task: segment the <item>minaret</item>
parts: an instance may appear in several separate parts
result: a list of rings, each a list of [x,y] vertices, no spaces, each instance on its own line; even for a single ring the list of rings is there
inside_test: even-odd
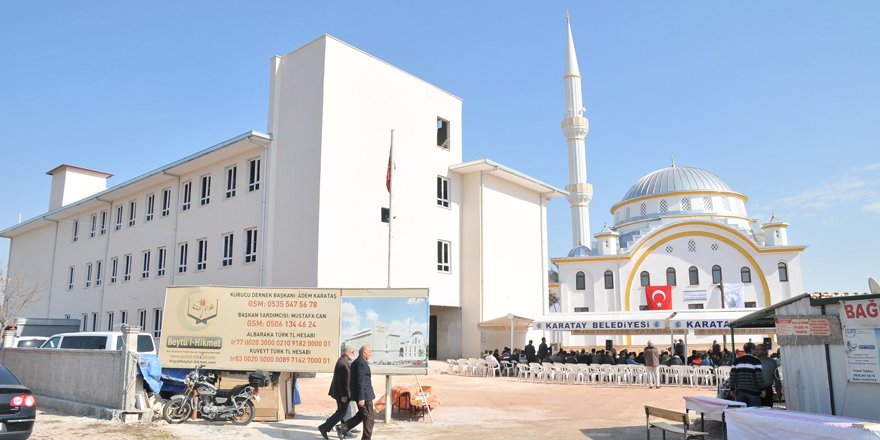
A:
[[[567,110],[562,123],[562,130],[567,140],[569,156],[569,168],[570,184],[565,187],[569,193],[568,200],[571,208],[572,218],[572,229],[573,251],[579,246],[591,247],[589,220],[589,206],[592,196],[592,186],[586,181],[586,168],[585,138],[588,132],[589,123],[584,114],[581,89],[581,81],[570,23],[570,16],[566,15],[568,30],[567,54],[564,78]]]

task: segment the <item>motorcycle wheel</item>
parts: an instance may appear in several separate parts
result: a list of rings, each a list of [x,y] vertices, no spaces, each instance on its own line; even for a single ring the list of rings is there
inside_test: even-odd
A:
[[[250,423],[254,418],[255,414],[255,408],[253,402],[250,400],[245,401],[242,409],[238,412],[233,415],[231,420],[233,424],[238,425],[246,425]]]
[[[172,424],[177,424],[181,423],[191,416],[192,410],[187,399],[179,399],[175,400],[168,400],[163,410],[163,417],[166,422]]]

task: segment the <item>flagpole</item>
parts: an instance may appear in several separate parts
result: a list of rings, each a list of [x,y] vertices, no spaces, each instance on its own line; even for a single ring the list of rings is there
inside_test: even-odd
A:
[[[721,310],[725,309],[724,284],[723,286],[723,271],[720,271],[719,275],[719,279],[720,283],[719,284],[721,295]],[[724,332],[723,334],[722,332],[723,342],[723,347],[726,348],[726,332]]]
[[[392,129],[390,136],[389,168],[390,177],[388,189],[389,197],[388,239],[387,266],[387,287],[390,288],[391,266],[391,250],[392,228],[392,220],[394,216],[392,209],[392,200],[393,176],[393,163],[394,129]]]

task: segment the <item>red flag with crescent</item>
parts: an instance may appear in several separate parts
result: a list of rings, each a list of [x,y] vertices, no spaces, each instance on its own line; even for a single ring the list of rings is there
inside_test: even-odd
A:
[[[647,305],[648,310],[672,310],[672,287],[667,285],[663,286],[645,286]]]

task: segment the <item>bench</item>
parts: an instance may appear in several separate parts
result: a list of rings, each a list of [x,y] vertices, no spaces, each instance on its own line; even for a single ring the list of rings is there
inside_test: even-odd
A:
[[[698,431],[690,429],[690,419],[689,414],[650,406],[645,406],[646,420],[647,439],[650,440],[651,428],[656,428],[662,430],[664,440],[666,439],[666,433],[669,432],[676,434],[681,434],[683,439],[686,440],[693,438],[705,438],[709,434],[706,432]],[[678,426],[664,422],[652,421],[650,417],[654,417],[672,421],[683,424]]]

